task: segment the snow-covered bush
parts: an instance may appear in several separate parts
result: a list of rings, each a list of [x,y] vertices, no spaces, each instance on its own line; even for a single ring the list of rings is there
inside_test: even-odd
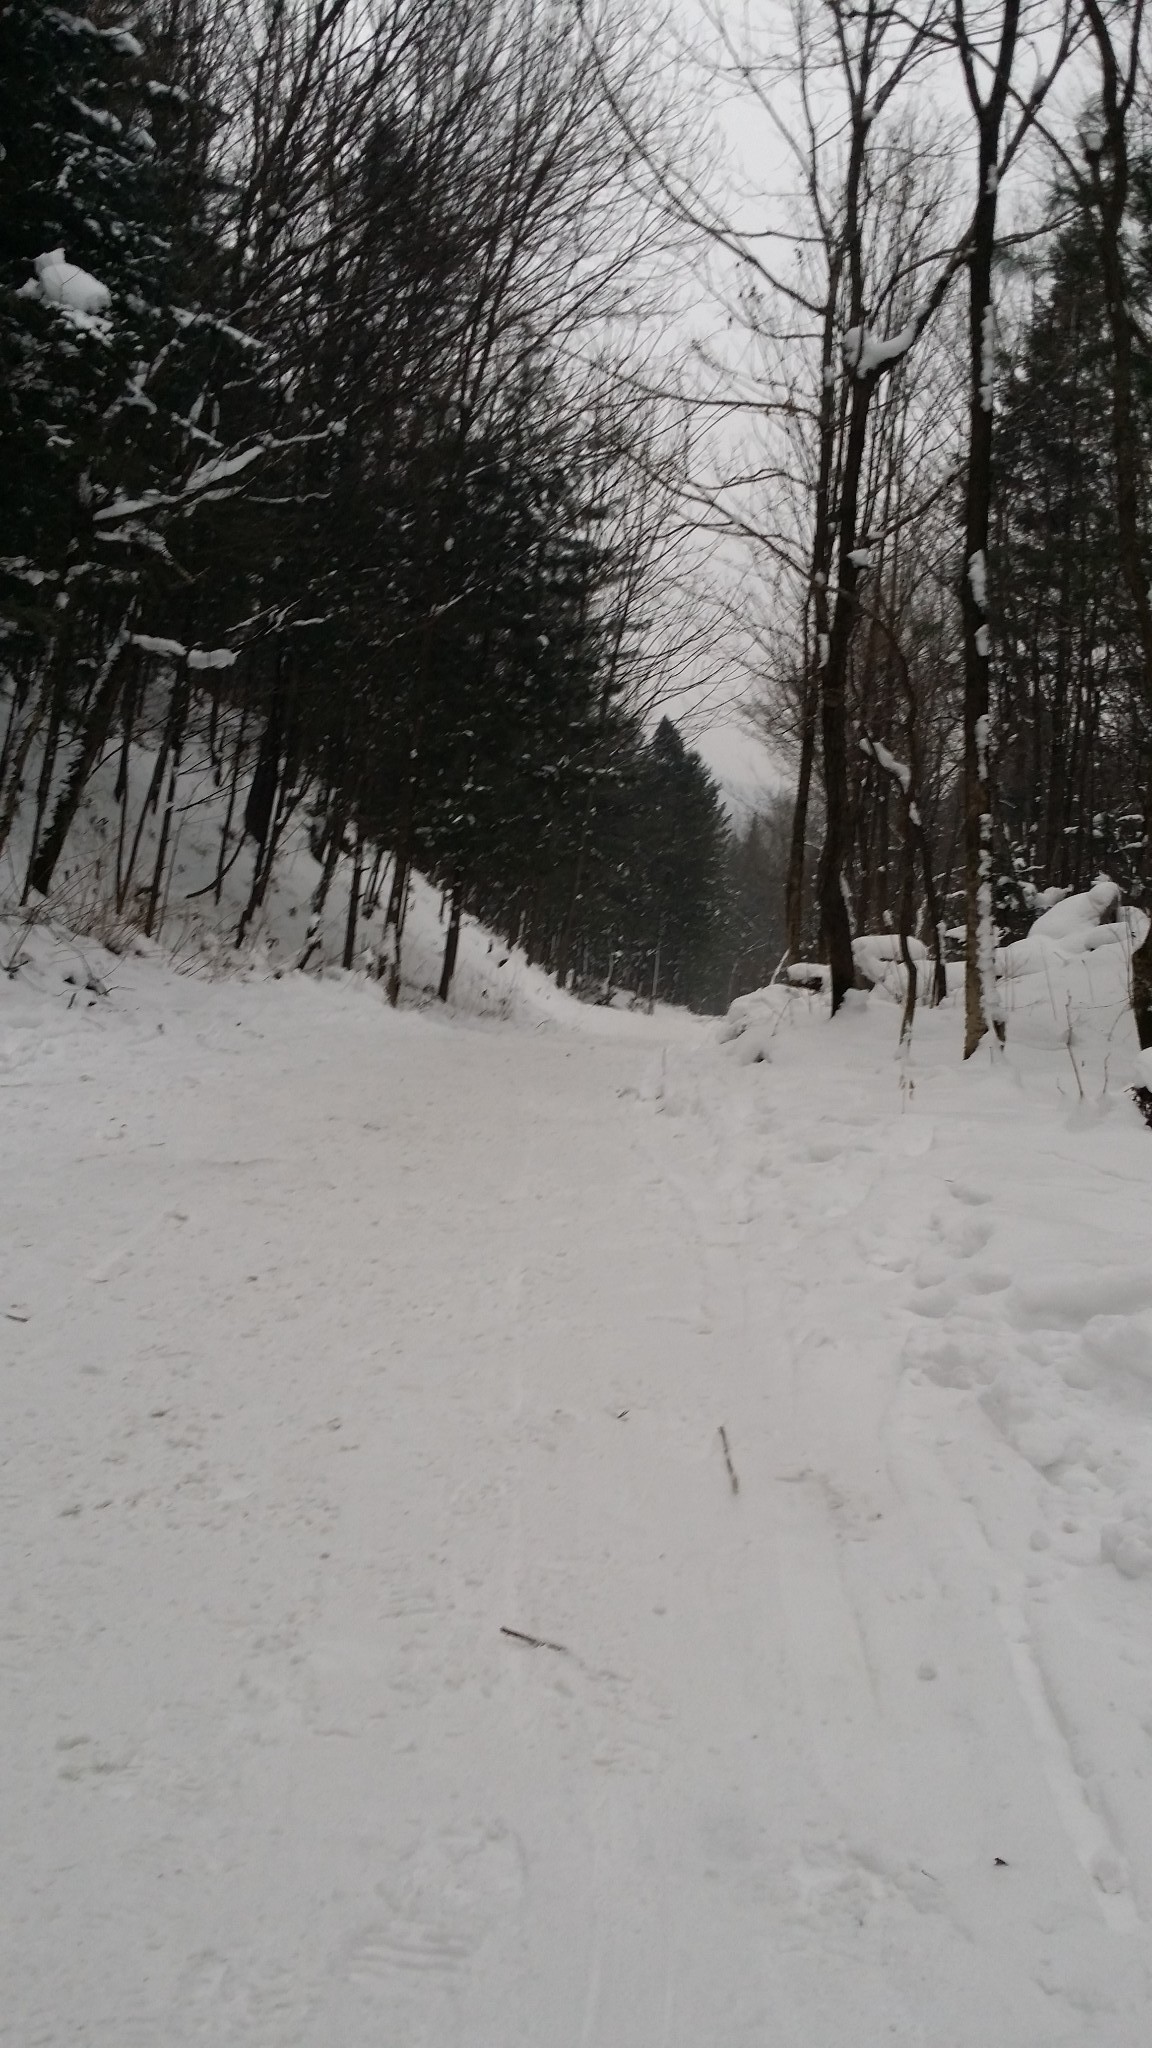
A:
[[[1073,894],[1049,891],[1038,895],[1037,901],[1045,904],[1025,937],[998,949],[996,957],[997,974],[1011,980],[1043,971],[1055,960],[1072,958],[1104,947],[1121,946],[1130,951],[1141,942],[1148,929],[1148,916],[1136,907],[1122,904],[1119,886],[1107,876],[1100,876],[1090,890]]]
[[[716,1029],[717,1042],[732,1047],[732,1056],[738,1064],[754,1064],[766,1061],[771,1057],[771,1046],[785,1014],[800,991],[786,985],[773,984],[736,998]]]
[[[853,956],[859,980],[868,986],[878,989],[895,1000],[903,1002],[906,991],[906,978],[901,941],[897,933],[882,932],[862,935],[853,941]],[[921,991],[927,983],[928,949],[919,939],[909,937],[908,948],[915,967],[918,985]]]

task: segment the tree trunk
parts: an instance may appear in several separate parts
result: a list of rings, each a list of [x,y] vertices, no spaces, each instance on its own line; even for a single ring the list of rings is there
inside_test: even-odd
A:
[[[221,900],[223,880],[232,862],[228,859],[228,840],[237,799],[248,711],[244,709],[240,714],[234,748],[227,809],[221,833],[219,852],[212,888],[214,902],[218,906]],[[243,834],[241,834],[231,860],[236,858],[243,843]]]
[[[291,759],[286,757],[281,770],[271,816],[264,841],[258,852],[249,896],[237,928],[235,945],[238,949],[243,943],[251,921],[264,902],[283,832],[308,787],[307,778],[302,779],[292,792],[291,782],[293,767]]]
[[[0,854],[7,844],[19,805],[25,768],[30,751],[54,701],[60,678],[65,673],[71,652],[71,630],[67,625],[60,640],[46,661],[36,685],[26,694],[33,699],[22,730],[15,736],[15,698],[5,738],[3,765],[0,775]]]
[[[29,856],[21,899],[22,904],[26,904],[32,887],[31,877],[53,783],[64,707],[64,677],[58,673],[53,698],[39,777]]]
[[[310,915],[303,948],[296,962],[297,971],[303,971],[320,945],[324,907],[342,850],[344,829],[346,821],[343,815],[339,815],[331,822],[321,875],[310,904]]]
[[[261,854],[270,828],[280,778],[281,738],[277,685],[258,752],[256,763],[246,802],[244,823],[246,833],[255,840]]]
[[[440,1002],[447,1002],[456,966],[465,891],[465,884],[457,879],[452,886],[450,915],[438,995]]]
[[[0,792],[6,787],[9,763],[16,741],[18,727],[29,697],[37,697],[37,673],[34,666],[32,675],[24,682],[15,679],[9,701],[3,741],[0,745]],[[46,661],[39,671],[39,681],[43,680],[50,664]]]
[[[401,950],[413,854],[412,838],[415,800],[415,789],[410,781],[405,791],[398,828],[391,885],[385,917],[381,969],[386,976],[386,990],[389,1003],[394,1008],[398,1005],[401,987]]]
[[[848,907],[846,871],[850,844],[846,701],[849,657],[857,613],[856,591],[861,568],[852,558],[858,549],[857,516],[869,409],[876,382],[875,374],[849,362],[852,385],[848,430],[840,484],[837,587],[829,637],[819,649],[821,682],[820,703],[826,806],[825,835],[818,880],[822,943],[830,969],[832,1015],[837,1012],[854,981],[851,922]]]
[[[807,843],[807,828],[816,735],[817,692],[810,678],[806,685],[799,770],[792,816],[786,891],[786,938],[789,958],[799,960],[803,946],[804,890]]]
[[[964,675],[964,824],[966,920],[965,1028],[964,1057],[971,1057],[991,1027],[1002,1042],[1004,1030],[995,983],[993,907],[993,830],[991,774],[991,647],[987,587],[992,477],[992,421],[995,345],[992,276],[998,205],[998,159],[1002,123],[1014,62],[1021,0],[1004,0],[997,60],[987,101],[981,99],[973,51],[958,9],[961,58],[978,135],[978,190],[968,250],[969,300],[969,440],[965,503],[964,547],[959,592],[963,623]]]
[[[913,869],[914,865],[911,841],[905,847],[903,881],[899,917],[899,936],[902,960],[906,974],[906,991],[901,1023],[900,1040],[902,1045],[911,1038],[918,991],[917,966],[911,952],[910,941],[914,901]]]
[[[647,1006],[649,1015],[653,1015],[658,995],[661,959],[663,924],[662,921],[658,931],[654,957],[652,980],[649,1001]]]
[[[1152,853],[1152,609],[1145,563],[1145,538],[1142,528],[1143,445],[1133,415],[1133,333],[1128,309],[1123,237],[1130,178],[1127,121],[1138,77],[1143,6],[1138,0],[1130,20],[1129,64],[1122,78],[1107,22],[1096,0],[1086,0],[1086,9],[1100,63],[1103,134],[1086,147],[1098,247],[1112,352],[1112,435],[1118,544],[1122,571],[1135,614],[1141,648],[1146,729],[1144,773],[1145,804],[1144,857],[1146,865]],[[1132,1004],[1140,1048],[1152,1048],[1152,926],[1132,960]],[[1105,178],[1103,164],[1105,150],[1111,162],[1110,176]]]
[[[126,616],[106,652],[77,749],[64,785],[57,798],[51,822],[29,871],[30,890],[47,895],[70,828],[74,821],[86,787],[109,736],[123,685],[122,657],[127,643],[127,620]]]
[[[591,791],[586,802],[569,897],[557,943],[555,966],[555,979],[558,988],[563,988],[567,980],[572,944],[578,912],[582,897],[584,867],[591,826]]]
[[[378,907],[386,855],[384,847],[380,844],[376,850],[366,886],[363,893],[363,915],[367,920],[373,917]]]
[[[362,827],[357,823],[344,942],[342,964],[345,971],[350,971],[354,965],[356,935],[363,876],[363,849],[364,843]]]
[[[190,700],[190,683],[186,669],[176,679],[166,738],[170,762],[167,797],[144,923],[144,934],[150,938],[154,934],[175,805],[184,732]]]
[[[122,847],[123,832],[117,854],[117,877],[115,903],[118,914],[124,909],[134,874],[149,813],[155,814],[158,809],[160,792],[163,785],[172,728],[171,707],[166,721],[146,794],[139,813],[127,864],[123,864]]]

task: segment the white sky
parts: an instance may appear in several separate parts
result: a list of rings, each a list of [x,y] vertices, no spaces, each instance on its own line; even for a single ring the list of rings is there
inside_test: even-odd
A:
[[[756,809],[762,800],[791,786],[791,778],[779,765],[763,742],[741,724],[736,713],[721,713],[714,724],[691,742],[720,784],[737,823]]]

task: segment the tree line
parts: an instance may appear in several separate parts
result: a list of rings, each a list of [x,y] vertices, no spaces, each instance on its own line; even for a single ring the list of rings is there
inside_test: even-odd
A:
[[[666,204],[704,237],[726,331],[702,350],[710,381],[683,390],[724,415],[689,484],[698,518],[742,545],[750,568],[736,610],[763,731],[792,762],[797,785],[785,884],[787,949],[794,960],[814,947],[828,964],[834,1013],[854,979],[853,936],[880,925],[929,943],[928,999],[943,992],[946,941],[964,944],[967,1053],[1003,1026],[994,968],[995,932],[1019,930],[1040,887],[1086,887],[1104,866],[1137,898],[1148,893],[1152,855],[1152,612],[1149,597],[1149,110],[1145,0],[925,0],[898,10],[874,0],[791,0],[768,19],[717,13],[698,75],[737,89],[779,180],[766,190],[754,148],[740,199],[671,159],[652,164]],[[1152,1042],[1152,946],[1133,959],[1133,997],[1141,1043]]]
[[[728,93],[737,79],[767,126],[786,206],[742,213],[712,192],[676,121],[699,73],[662,71],[644,22],[609,0],[317,0],[153,0],[128,23],[103,0],[76,11],[10,0],[0,10],[0,450],[10,484],[0,504],[0,851],[20,844],[19,892],[38,900],[67,867],[92,779],[115,765],[115,897],[152,931],[164,914],[183,762],[207,753],[222,816],[214,893],[234,868],[247,888],[236,939],[255,930],[285,840],[306,829],[319,871],[302,961],[316,957],[333,876],[352,876],[342,958],[370,957],[398,998],[407,902],[417,866],[445,892],[445,995],[465,910],[479,914],[567,984],[718,1004],[787,955],[827,960],[834,1013],[854,979],[853,936],[881,924],[929,943],[928,999],[943,992],[945,946],[963,933],[967,1051],[1001,1028],[994,934],[1021,927],[1041,886],[1082,887],[1104,866],[1135,896],[1147,888],[1152,828],[1152,621],[1148,535],[1150,196],[1145,0],[791,0],[763,21],[717,15],[710,63]],[[744,546],[751,573],[729,609],[772,744],[793,762],[797,790],[786,835],[776,810],[733,838],[703,766],[660,714],[663,700],[714,661],[709,624],[680,573],[688,527]],[[712,329],[683,349],[685,257],[707,267]],[[1152,959],[1142,947],[1132,967],[1138,1030],[1152,1040]]]
[[[342,958],[361,959],[365,917],[379,920],[369,950],[394,1002],[401,991],[404,920],[417,867],[441,885],[448,903],[441,995],[449,993],[462,914],[474,910],[572,985],[691,995],[725,876],[727,828],[717,789],[658,706],[693,667],[693,625],[675,590],[676,508],[655,453],[663,423],[626,370],[656,301],[674,235],[616,119],[626,105],[641,136],[663,117],[639,30],[607,11],[593,23],[553,0],[266,0],[149,0],[128,19],[102,0],[70,9],[6,0],[0,12],[0,457],[7,485],[0,501],[0,854],[20,843],[19,894],[47,897],[69,862],[93,778],[115,766],[115,904],[155,931],[166,899],[183,762],[207,754],[222,816],[214,895],[237,862],[248,886],[236,940],[255,930],[285,838],[304,829],[320,867],[301,964],[316,956],[331,881],[342,863],[352,879]]]

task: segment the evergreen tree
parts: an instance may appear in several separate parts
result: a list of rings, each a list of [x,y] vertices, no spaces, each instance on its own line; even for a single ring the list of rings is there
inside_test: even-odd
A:
[[[1061,234],[1008,374],[997,448],[997,516],[993,582],[1002,595],[999,640],[1000,808],[1012,846],[1000,850],[1001,916],[1011,918],[1009,898],[1028,882],[1084,887],[1103,866],[1130,887],[1139,869],[1140,657],[1130,605],[1116,567],[1107,347],[1098,270],[1085,223],[1077,219]],[[1152,425],[1152,380],[1143,362],[1145,426]],[[1025,888],[1019,916],[1028,918]]]

